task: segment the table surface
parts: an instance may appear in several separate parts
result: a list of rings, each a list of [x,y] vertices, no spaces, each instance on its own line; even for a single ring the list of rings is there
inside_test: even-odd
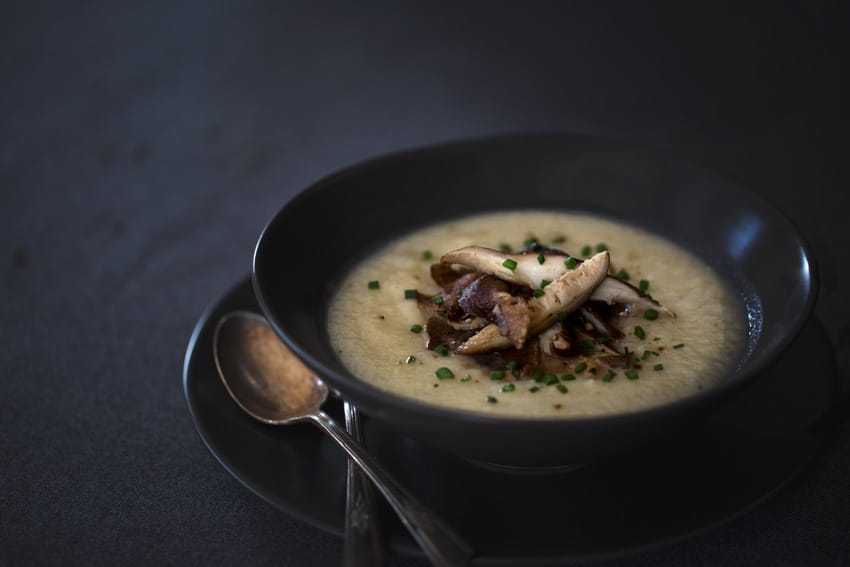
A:
[[[785,212],[808,238],[818,261],[822,284],[816,314],[829,336],[845,379],[850,365],[850,311],[842,294],[850,291],[845,190],[850,186],[847,5],[685,7],[676,3],[418,3],[414,5],[311,2],[209,2],[5,2],[0,11],[0,386],[0,564],[188,564],[335,565],[341,562],[342,541],[273,508],[246,490],[214,460],[193,427],[181,386],[181,369],[188,338],[202,310],[249,271],[253,244],[272,213],[305,186],[335,169],[381,153],[453,139],[527,130],[566,130],[617,136],[676,152],[742,180]],[[850,557],[850,429],[844,421],[830,446],[793,483],[741,518],[686,540],[617,559],[616,565],[848,564]],[[421,565],[421,560],[393,553],[392,565]]]

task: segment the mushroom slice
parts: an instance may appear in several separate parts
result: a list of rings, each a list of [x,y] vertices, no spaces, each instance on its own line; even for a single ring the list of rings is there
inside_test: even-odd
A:
[[[640,291],[640,289],[612,276],[608,276],[594,291],[590,297],[591,300],[598,301],[602,301],[610,305],[614,303],[626,304],[642,310],[653,309],[666,316],[671,317],[675,317],[675,313],[671,310],[664,307],[650,296]]]
[[[582,305],[605,278],[610,264],[610,258],[607,251],[602,251],[584,262],[574,270],[563,273],[544,289],[543,295],[527,300],[529,314],[528,337],[534,336],[551,326],[561,312],[570,313]],[[492,324],[487,326],[460,345],[455,351],[460,354],[475,354],[510,347],[513,341],[502,334],[498,326]]]
[[[566,271],[564,262],[569,256],[557,254],[553,255],[542,254],[545,261],[541,264],[538,259],[538,254],[507,254],[497,250],[479,246],[469,246],[446,253],[441,259],[443,264],[458,264],[469,267],[476,271],[487,273],[509,282],[523,285],[533,289],[539,288],[543,280],[554,281]],[[516,263],[515,269],[508,268],[504,264],[508,259]]]

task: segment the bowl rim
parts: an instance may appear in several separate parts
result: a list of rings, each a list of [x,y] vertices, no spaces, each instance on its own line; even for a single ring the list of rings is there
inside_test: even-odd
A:
[[[290,199],[284,202],[262,229],[254,248],[251,274],[252,286],[262,312],[276,333],[295,354],[324,381],[335,389],[338,382],[345,386],[340,390],[344,396],[354,391],[353,402],[364,400],[367,411],[390,400],[395,411],[489,427],[506,423],[518,427],[547,429],[553,427],[612,425],[685,412],[729,396],[750,382],[776,361],[778,357],[797,337],[812,313],[819,293],[819,272],[811,244],[796,224],[780,209],[739,179],[693,159],[680,152],[625,138],[568,131],[545,130],[516,132],[455,139],[404,148],[370,157],[339,168],[307,185]],[[731,378],[704,390],[666,403],[628,411],[583,416],[535,417],[490,414],[473,410],[446,407],[424,402],[381,389],[357,377],[350,371],[338,372],[322,363],[320,359],[300,344],[273,315],[274,311],[263,291],[262,275],[258,273],[258,259],[270,232],[290,208],[329,189],[339,182],[387,163],[423,154],[434,154],[459,148],[494,143],[507,143],[520,140],[544,140],[548,138],[583,143],[594,143],[637,149],[677,160],[732,184],[757,206],[768,211],[788,225],[806,264],[809,283],[803,305],[791,322],[786,321],[787,331],[770,349],[765,357],[744,371],[729,370],[725,375]]]

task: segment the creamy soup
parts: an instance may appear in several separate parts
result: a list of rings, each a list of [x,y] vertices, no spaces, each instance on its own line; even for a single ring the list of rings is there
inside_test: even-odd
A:
[[[745,340],[745,322],[739,300],[707,265],[671,242],[639,229],[590,215],[543,212],[514,212],[485,214],[447,222],[406,235],[359,262],[336,290],[329,309],[328,329],[336,353],[353,374],[376,387],[429,404],[506,416],[551,418],[598,415],[640,409],[676,400],[713,386],[738,359]],[[562,369],[523,373],[494,370],[471,356],[427,349],[424,330],[429,315],[410,294],[413,289],[425,296],[440,295],[441,289],[431,277],[430,267],[447,252],[472,245],[517,250],[534,239],[546,247],[557,248],[581,259],[605,248],[610,252],[610,272],[641,288],[676,316],[647,318],[643,311],[616,316],[614,324],[624,335],[616,342],[632,361],[626,368],[583,368],[581,356],[564,362]]]

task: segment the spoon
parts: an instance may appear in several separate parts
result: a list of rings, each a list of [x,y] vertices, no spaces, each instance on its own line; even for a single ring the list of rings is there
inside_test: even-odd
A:
[[[273,425],[282,425],[306,421],[312,423],[329,434],[372,481],[398,515],[404,525],[432,563],[439,566],[467,565],[473,554],[471,547],[429,509],[404,488],[331,418],[320,409],[328,395],[328,387],[304,365],[279,339],[263,316],[250,312],[236,311],[221,317],[216,327],[213,340],[215,362],[220,376],[229,394],[244,411],[259,421]]]
[[[371,486],[363,473],[352,459],[347,459],[344,558],[343,567],[383,567],[384,563],[381,532],[377,517],[374,496]],[[358,410],[351,402],[343,401],[346,430],[356,442],[362,445],[364,441]]]

